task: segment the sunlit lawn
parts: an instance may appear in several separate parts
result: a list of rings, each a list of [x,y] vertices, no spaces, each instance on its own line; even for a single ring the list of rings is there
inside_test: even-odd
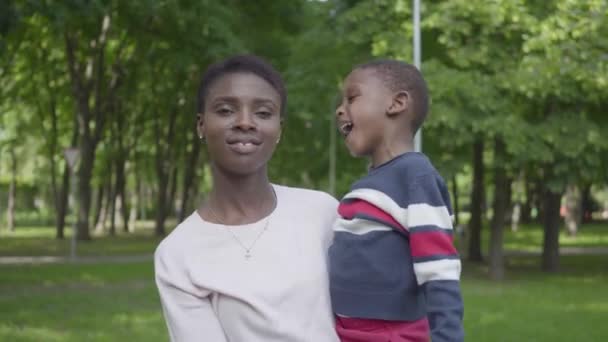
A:
[[[589,223],[581,226],[579,230],[575,236],[569,236],[563,227],[560,231],[560,246],[567,247],[596,247],[603,246],[608,247],[608,223]],[[514,232],[509,229],[505,232],[505,249],[516,250],[537,250],[542,246],[543,236],[543,230],[537,225],[524,225]]]
[[[7,233],[3,230],[0,235],[0,256],[69,256],[72,231],[71,227],[66,227],[64,240],[55,239],[55,231],[53,227],[47,226],[17,227],[14,233]],[[78,241],[77,246],[77,255],[82,256],[138,255],[153,253],[155,248],[161,239],[155,236],[150,222],[139,222],[133,233],[123,233],[119,227],[116,236],[110,236],[106,233],[99,236],[93,236],[93,241]],[[168,223],[166,227],[172,227],[173,223]]]
[[[167,337],[153,280],[153,272],[151,263],[69,265],[68,264],[17,266],[0,266],[0,341],[166,341]],[[462,286],[466,305],[465,324],[468,341],[605,341],[608,334],[608,292],[606,286],[608,279],[607,258],[602,256],[562,256],[562,272],[556,275],[541,274],[538,270],[538,257],[521,257],[509,259],[508,279],[500,284],[485,279],[483,266],[465,264]]]
[[[583,224],[575,236],[569,236],[562,225],[560,229],[560,247],[595,248],[600,247],[604,247],[608,249],[608,222]],[[542,227],[538,224],[532,225],[520,225],[517,231],[512,231],[509,226],[505,226],[504,237],[504,249],[507,251],[516,251],[541,252],[543,241],[543,232]],[[490,234],[489,227],[485,226],[482,231],[482,250],[488,251]],[[464,238],[456,234],[456,243],[461,252],[467,247],[458,240]],[[467,236],[464,236],[466,242]]]
[[[153,270],[151,262],[108,264],[0,265],[0,341],[167,341],[167,335],[153,279]],[[592,256],[561,256],[561,273],[550,275],[539,272],[539,257],[531,256],[507,257],[506,281],[494,282],[487,280],[485,265],[465,263],[462,284],[466,310],[465,325],[468,341],[605,341],[608,334],[608,255]],[[58,241],[53,238],[53,230],[49,227],[20,228],[12,236],[0,236],[0,255],[66,255],[69,251],[69,239]],[[79,255],[120,255],[152,253],[158,242],[149,228],[140,228],[133,234],[120,234],[116,237],[96,237],[93,242],[83,243],[79,245]],[[561,246],[608,247],[608,224],[595,224],[583,227],[575,239],[561,235]],[[539,227],[526,226],[517,232],[505,231],[506,249],[533,250],[540,248],[542,233]]]
[[[54,239],[55,229],[49,226],[39,227],[18,227],[15,233],[7,234],[3,229],[0,235],[0,256],[21,256],[25,255],[38,256],[69,256],[71,231],[69,226],[66,230],[66,238],[62,240]],[[92,242],[79,242],[77,247],[79,255],[89,256],[152,254],[160,239],[154,236],[150,222],[139,222],[134,233],[124,233],[118,230],[118,235],[114,237],[105,235],[95,236]],[[560,246],[565,247],[608,247],[608,222],[583,225],[576,236],[571,237],[562,229],[560,236]],[[514,233],[508,226],[505,232],[505,250],[541,251],[543,232],[539,225],[522,225]],[[484,226],[482,248],[488,249],[489,228]],[[170,229],[175,225],[172,221],[166,225]]]
[[[167,337],[152,276],[153,272],[151,263],[124,264],[16,266],[0,266],[0,341],[166,341]]]

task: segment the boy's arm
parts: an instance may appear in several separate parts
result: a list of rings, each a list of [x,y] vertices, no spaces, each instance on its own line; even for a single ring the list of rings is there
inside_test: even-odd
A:
[[[464,335],[462,323],[463,313],[463,303],[460,291],[460,281],[461,263],[457,252],[453,244],[453,231],[450,202],[448,193],[444,183],[437,177],[433,175],[419,177],[416,182],[410,189],[408,196],[411,199],[407,209],[407,226],[410,236],[410,243],[416,277],[419,285],[426,295],[427,313],[431,329],[432,342],[455,341],[464,341]]]

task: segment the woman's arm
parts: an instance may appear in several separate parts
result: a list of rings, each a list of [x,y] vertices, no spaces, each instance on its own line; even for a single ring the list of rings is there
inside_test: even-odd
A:
[[[168,256],[160,247],[155,254],[155,269],[156,283],[159,291],[165,319],[169,332],[170,338],[172,342],[216,341],[220,342],[227,341],[220,323],[212,307],[208,291],[202,291],[194,287],[184,272],[172,265]]]

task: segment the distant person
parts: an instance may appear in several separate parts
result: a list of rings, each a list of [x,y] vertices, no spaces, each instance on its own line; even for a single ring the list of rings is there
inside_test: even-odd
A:
[[[428,97],[426,84],[421,74],[414,66],[395,60],[377,60],[358,66],[345,79],[342,91],[342,101],[336,112],[338,126],[352,155],[358,157],[368,157],[372,165],[367,175],[353,184],[350,192],[343,197],[338,210],[340,217],[334,226],[335,237],[329,252],[331,297],[336,319],[336,328],[341,341],[393,342],[402,341],[463,341],[463,304],[459,285],[461,263],[453,242],[452,210],[446,185],[425,154],[413,152],[413,138],[427,116]]]
[[[286,108],[286,90],[279,73],[269,64],[255,56],[236,56],[211,65],[203,76],[198,94],[199,98],[197,128],[200,138],[206,145],[211,167],[213,185],[205,203],[160,243],[155,254],[156,280],[171,340],[178,342],[198,341],[269,342],[321,342],[338,341],[330,304],[326,254],[332,235],[331,227],[336,218],[337,201],[326,193],[271,184],[268,177],[267,165],[279,141]]]

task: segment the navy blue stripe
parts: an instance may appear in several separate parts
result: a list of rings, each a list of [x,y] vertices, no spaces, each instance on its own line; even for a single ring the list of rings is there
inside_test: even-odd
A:
[[[423,232],[433,231],[437,232],[441,232],[447,235],[452,236],[453,234],[453,229],[444,229],[437,227],[439,226],[431,225],[425,225],[423,226],[418,226],[409,228],[409,232],[412,234]]]
[[[340,203],[348,204],[358,201],[362,200],[361,199],[354,197],[350,197],[352,198],[345,198],[341,199]]]
[[[428,256],[422,257],[413,257],[413,262],[416,263],[441,260],[450,259],[450,260],[459,259],[459,255],[457,254],[451,254],[447,255],[443,254],[437,254],[435,255]]]

